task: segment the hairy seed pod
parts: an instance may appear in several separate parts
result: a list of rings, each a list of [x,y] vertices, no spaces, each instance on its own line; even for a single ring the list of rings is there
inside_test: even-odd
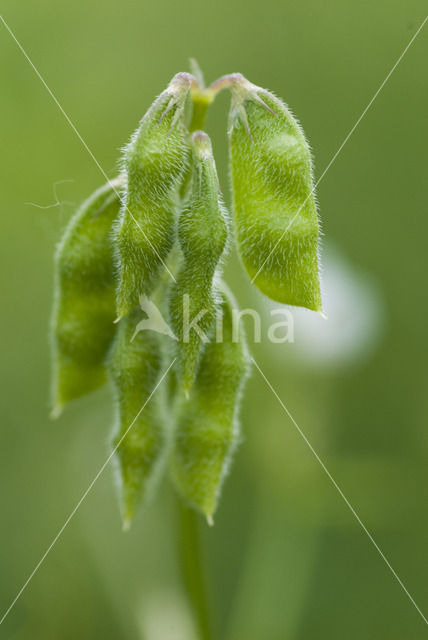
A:
[[[217,307],[216,296],[213,285],[213,279],[227,241],[227,214],[221,198],[218,179],[210,140],[207,134],[197,130],[192,136],[192,184],[190,200],[180,215],[178,226],[178,236],[183,258],[175,283],[171,285],[170,302],[169,308],[172,328],[178,338],[177,347],[177,358],[178,378],[182,383],[187,395],[193,382],[202,345],[209,340],[209,333],[213,325]]]
[[[118,316],[122,317],[137,305],[140,294],[150,296],[156,285],[175,238],[175,215],[179,182],[186,164],[187,148],[184,120],[184,106],[192,78],[189,74],[181,73],[175,76],[168,87],[153,104],[145,115],[124,152],[123,167],[127,176],[126,192],[119,222],[115,234],[119,280],[117,302]]]
[[[202,512],[211,524],[214,512],[216,508],[222,483],[230,465],[231,457],[239,441],[238,405],[248,370],[248,355],[242,331],[239,332],[239,341],[233,330],[233,322],[238,320],[238,316],[233,314],[232,305],[228,298],[222,293],[222,334],[219,341],[211,341],[205,348],[189,401],[183,398],[179,407],[175,439],[172,455],[172,472],[175,483],[179,491],[188,502]]]
[[[255,285],[267,296],[282,303],[305,307],[312,310],[321,311],[318,256],[319,225],[313,183],[311,153],[302,129],[283,102],[271,93],[250,83],[241,74],[236,74],[231,85],[232,99],[230,122],[230,146],[234,217],[238,244],[243,264]]]
[[[122,188],[123,179],[119,178],[97,190],[80,208],[72,218],[57,249],[55,260],[55,296],[52,325],[53,367],[52,402],[54,416],[59,414],[64,404],[101,386],[106,381],[104,361],[114,334],[115,302],[115,287],[111,233],[112,225],[119,213],[120,201],[118,190]]]
[[[161,375],[162,359],[158,335],[151,331],[136,331],[141,315],[140,310],[134,310],[120,321],[109,359],[109,368],[116,404],[116,421],[114,443],[119,464],[119,470],[123,521],[125,529],[129,528],[136,509],[140,502],[149,495],[156,481],[166,447],[166,435],[164,427],[167,418],[163,414],[163,397],[160,389],[156,390]]]

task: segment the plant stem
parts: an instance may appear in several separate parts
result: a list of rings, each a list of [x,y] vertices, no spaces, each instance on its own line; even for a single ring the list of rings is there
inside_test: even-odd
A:
[[[197,624],[200,640],[213,640],[210,623],[206,593],[206,589],[200,544],[198,522],[198,516],[196,512],[185,505],[179,500],[178,506],[179,528],[179,558],[183,581],[192,610]]]
[[[203,89],[194,89],[192,92],[192,108],[193,106],[191,122],[189,128],[189,134],[197,130],[202,130],[204,126],[208,108],[213,100],[213,96],[210,93]]]

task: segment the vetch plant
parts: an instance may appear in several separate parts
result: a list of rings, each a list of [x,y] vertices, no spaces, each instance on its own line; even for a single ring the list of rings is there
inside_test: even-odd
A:
[[[156,476],[166,452],[166,429],[168,422],[161,391],[153,393],[161,375],[163,362],[158,334],[151,331],[142,331],[133,337],[140,315],[138,309],[132,311],[119,323],[109,358],[108,365],[116,403],[116,421],[114,445],[118,445],[117,450],[120,474],[122,481],[122,513],[124,529],[128,529],[135,513],[136,507],[156,480]],[[142,404],[150,397],[149,401],[141,412]]]
[[[232,230],[221,194],[210,139],[203,131],[192,129],[203,124],[207,108],[221,88],[229,88],[232,94],[229,127],[233,206],[237,244],[245,268],[259,289],[273,300],[321,311],[318,265],[319,226],[313,187],[311,154],[302,129],[281,100],[237,74],[222,77],[206,90],[191,74],[179,73],[150,107],[123,153],[121,176],[94,193],[71,220],[56,255],[56,288],[53,323],[53,412],[58,415],[64,404],[102,385],[109,368],[117,401],[120,429],[125,430],[159,380],[164,360],[175,351],[174,375],[176,384],[168,416],[152,407],[162,403],[153,399],[119,447],[124,519],[128,525],[138,502],[144,497],[151,475],[171,440],[176,482],[182,494],[212,520],[222,479],[228,464],[229,433],[219,437],[215,422],[208,429],[205,409],[214,403],[219,427],[223,411],[236,426],[236,408],[248,361],[242,331],[241,344],[228,349],[231,301],[220,278],[219,264]],[[140,297],[153,298],[168,312],[177,341],[172,348],[169,337],[134,331],[139,319],[138,309]],[[186,447],[185,474],[177,472],[178,453],[184,449],[184,435],[189,434],[206,442],[206,449]],[[223,345],[212,345],[220,305],[228,322]],[[190,95],[194,114],[189,127],[185,127],[186,99]],[[183,302],[187,302],[189,316],[196,320],[187,327],[183,321]],[[204,499],[195,489],[206,475],[206,483]],[[243,362],[229,380],[235,360]],[[217,467],[216,474],[203,474],[212,465]],[[225,454],[214,460],[219,446]],[[210,438],[214,444],[210,460]]]
[[[115,317],[115,283],[112,246],[110,238],[112,225],[120,211],[120,200],[118,192],[124,180],[119,178],[99,189],[82,205],[69,224],[58,247],[55,262],[55,296],[53,316],[53,327],[54,345],[53,368],[52,410],[54,416],[58,415],[66,403],[101,386],[106,380],[105,359],[114,335],[113,321]]]
[[[55,297],[52,328],[53,362],[52,407],[57,416],[66,403],[95,389],[110,378],[116,405],[115,454],[120,481],[121,505],[124,528],[128,528],[139,505],[151,495],[162,470],[169,465],[172,479],[183,501],[198,510],[212,523],[225,477],[240,437],[238,409],[250,362],[243,329],[232,322],[239,316],[233,296],[220,275],[225,252],[235,243],[244,266],[254,285],[272,300],[321,312],[318,247],[319,227],[313,182],[311,153],[302,129],[283,102],[271,93],[249,82],[240,74],[225,75],[206,89],[200,72],[195,67],[195,75],[179,72],[148,110],[122,154],[119,177],[94,193],[70,221],[55,257]],[[203,130],[207,109],[221,89],[231,90],[229,128],[233,221],[225,208],[210,140]],[[196,588],[190,579],[189,588],[197,602]],[[142,319],[141,308],[146,310],[148,319]],[[201,631],[207,627],[200,614]]]
[[[118,282],[117,295],[117,308],[119,319],[138,305],[139,296],[143,293],[150,296],[158,283],[162,269],[174,243],[178,203],[178,189],[186,162],[186,133],[184,125],[184,105],[191,82],[190,74],[177,74],[166,89],[148,110],[124,152],[123,169],[127,178],[123,196],[124,202],[118,223],[113,234],[113,244],[117,253]]]
[[[301,127],[281,100],[235,73],[221,78],[207,88],[190,73],[178,73],[149,109],[123,152],[120,176],[94,193],[71,220],[56,254],[56,287],[53,320],[53,413],[57,416],[66,403],[104,384],[109,370],[117,406],[117,434],[123,434],[153,390],[169,362],[176,358],[168,378],[169,399],[159,388],[117,449],[124,521],[128,527],[138,505],[147,496],[163,460],[171,459],[174,481],[181,495],[212,521],[222,484],[238,434],[237,408],[249,361],[243,332],[232,329],[238,344],[233,344],[230,318],[235,304],[220,275],[221,260],[233,232],[242,262],[255,285],[271,299],[321,312],[318,258],[319,226],[313,185],[311,154]],[[232,95],[229,122],[230,156],[234,225],[232,225],[221,194],[210,138],[201,130],[208,107],[218,92],[227,87]],[[139,301],[157,306],[170,321],[173,334],[139,330]],[[218,342],[218,318],[223,318],[222,343]],[[189,127],[185,123],[188,109],[192,114]],[[183,322],[183,309],[191,323]]]
[[[221,307],[223,315],[223,339],[220,343],[212,339],[204,350],[191,394],[188,399],[181,396],[177,413],[177,422],[175,444],[172,454],[172,465],[173,477],[179,490],[183,497],[205,514],[210,525],[217,505],[220,488],[239,438],[239,423],[237,417],[237,408],[248,371],[248,355],[244,339],[232,341],[232,308],[233,300],[223,291]]]
[[[176,282],[172,283],[169,299],[169,307],[172,327],[176,335],[180,337],[177,353],[178,377],[184,388],[187,398],[193,382],[201,352],[201,343],[208,341],[207,335],[213,326],[216,310],[216,290],[213,282],[227,240],[227,214],[222,201],[210,139],[207,134],[199,131],[192,134],[192,184],[190,198],[179,215],[178,224],[178,239],[182,254],[182,263],[176,275]],[[193,318],[193,327],[188,323],[183,321],[183,303],[188,305],[186,310],[189,318]]]
[[[312,164],[310,150],[301,127],[281,100],[238,75],[231,84],[232,102],[230,117],[230,142],[233,203],[237,240],[243,264],[255,285],[267,296],[282,303],[305,307],[317,311],[321,311],[321,299],[319,283],[318,250],[319,227],[312,175]]]

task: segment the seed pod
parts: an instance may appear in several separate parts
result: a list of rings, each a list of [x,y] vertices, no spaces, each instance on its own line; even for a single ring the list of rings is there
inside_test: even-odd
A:
[[[163,394],[155,388],[159,381],[162,364],[162,359],[158,335],[151,331],[136,331],[141,312],[134,310],[120,321],[109,359],[109,368],[116,404],[116,420],[114,444],[119,464],[119,470],[123,521],[125,529],[129,528],[138,504],[150,494],[158,475],[166,445],[166,437],[164,426],[166,418],[163,414]]]
[[[187,394],[192,385],[199,359],[202,344],[208,341],[217,308],[216,294],[213,288],[213,279],[227,241],[227,214],[221,198],[218,179],[210,140],[207,134],[197,130],[192,136],[192,188],[190,200],[180,215],[178,226],[178,236],[183,255],[183,261],[175,283],[171,284],[170,305],[170,315],[172,328],[178,339],[177,346],[177,358],[178,376]]]
[[[172,472],[176,486],[185,499],[204,514],[210,524],[217,505],[222,483],[230,465],[231,457],[239,441],[238,405],[248,370],[248,355],[242,331],[239,332],[239,340],[234,339],[233,324],[238,318],[232,314],[232,306],[230,301],[223,293],[221,310],[223,315],[221,342],[211,341],[205,348],[189,401],[183,399],[179,405],[175,441],[172,456]]]
[[[150,296],[156,285],[175,238],[175,216],[178,186],[185,166],[187,149],[184,122],[184,106],[192,78],[189,74],[181,73],[175,76],[168,87],[153,104],[145,115],[124,152],[123,167],[127,175],[126,192],[119,223],[115,233],[119,279],[117,302],[118,316],[122,317],[137,305],[140,294]]]
[[[111,227],[120,210],[120,199],[117,191],[122,187],[123,179],[118,179],[100,188],[86,201],[72,218],[57,249],[55,260],[55,296],[52,325],[53,369],[52,400],[53,416],[59,415],[64,404],[101,386],[106,381],[104,361],[114,334],[115,302],[115,288],[112,245],[110,241]]]
[[[282,303],[306,307],[312,310],[321,311],[321,300],[319,282],[318,253],[319,224],[313,186],[311,152],[302,129],[282,101],[269,92],[248,82],[243,76],[237,73],[232,82],[232,102],[230,120],[230,146],[234,217],[238,244],[243,264],[255,285],[267,296]]]

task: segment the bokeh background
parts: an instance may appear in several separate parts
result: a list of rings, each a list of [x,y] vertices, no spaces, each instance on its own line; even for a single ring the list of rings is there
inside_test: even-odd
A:
[[[428,26],[422,31],[319,186],[318,195],[325,239],[324,282],[328,322],[303,311],[295,314],[295,343],[271,346],[266,339],[251,348],[257,362],[423,611],[428,614],[427,491],[428,430],[427,356],[428,116]],[[22,0],[1,2],[2,14],[108,175],[115,176],[119,151],[149,105],[175,72],[188,69],[188,57],[196,56],[208,80],[237,70],[283,97],[301,120],[314,151],[318,178],[426,15],[424,0],[326,1],[220,0],[216,2],[136,0],[72,3]],[[49,362],[48,330],[52,295],[52,254],[73,208],[104,179],[4,26],[0,23],[0,168],[1,196],[0,278],[1,282],[0,615],[7,608],[108,455],[113,409],[106,389],[70,407],[56,423],[48,418]],[[428,629],[259,373],[254,371],[243,403],[242,420],[245,437],[226,486],[214,529],[200,522],[208,587],[217,640],[421,639]],[[107,468],[1,627],[0,637],[16,640],[74,638],[193,640],[192,624],[181,586],[177,546],[175,498],[166,480],[156,501],[137,520],[129,533],[122,533],[113,475]],[[217,99],[208,119],[225,196],[229,198],[226,127],[228,95]],[[264,332],[272,309],[252,290],[233,255],[226,271],[242,305],[264,309]]]

